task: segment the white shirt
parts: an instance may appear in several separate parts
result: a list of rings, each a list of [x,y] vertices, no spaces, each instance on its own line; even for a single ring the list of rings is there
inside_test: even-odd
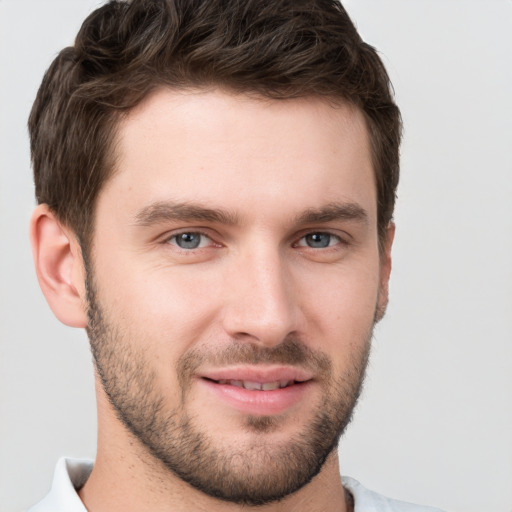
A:
[[[51,490],[43,500],[31,508],[27,512],[88,512],[77,494],[76,489],[82,487],[91,473],[93,466],[93,461],[61,458],[57,464]],[[343,484],[353,495],[355,507],[354,512],[441,512],[441,510],[390,499],[365,488],[357,481],[349,477],[342,477]]]

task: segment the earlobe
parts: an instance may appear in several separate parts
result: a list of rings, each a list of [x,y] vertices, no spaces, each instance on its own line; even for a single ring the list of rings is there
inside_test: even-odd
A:
[[[41,288],[51,309],[59,320],[66,325],[84,328],[87,324],[86,302],[84,278],[85,274],[81,250],[78,242],[72,231],[62,225],[47,205],[41,204],[34,210],[30,224],[30,238],[37,277]]]
[[[391,251],[395,233],[395,224],[391,221],[387,228],[385,238],[382,242],[381,252],[380,259],[381,257],[380,268],[380,281],[378,301],[377,305],[375,321],[376,322],[380,321],[384,316],[387,306],[389,298],[389,282],[392,264]]]

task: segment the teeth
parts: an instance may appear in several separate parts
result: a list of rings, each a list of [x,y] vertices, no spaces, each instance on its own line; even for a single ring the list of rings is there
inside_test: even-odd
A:
[[[272,382],[262,383],[250,381],[232,380],[224,379],[217,382],[220,384],[226,384],[231,385],[237,387],[244,388],[248,390],[258,390],[269,391],[284,388],[294,383],[294,381],[285,380]]]
[[[265,391],[273,390],[281,388],[280,387],[280,383],[278,382],[270,382],[268,383],[263,383],[261,389]]]
[[[262,388],[262,384],[257,382],[245,381],[243,383],[243,387],[248,390],[261,390]]]

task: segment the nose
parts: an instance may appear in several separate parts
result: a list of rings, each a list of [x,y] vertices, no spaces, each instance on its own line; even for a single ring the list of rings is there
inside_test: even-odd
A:
[[[299,329],[300,309],[298,305],[293,275],[284,258],[279,251],[261,247],[258,251],[252,251],[248,254],[242,255],[232,264],[225,285],[225,289],[230,290],[225,294],[229,299],[225,302],[222,320],[224,329],[231,338],[248,341],[269,347],[276,346]]]

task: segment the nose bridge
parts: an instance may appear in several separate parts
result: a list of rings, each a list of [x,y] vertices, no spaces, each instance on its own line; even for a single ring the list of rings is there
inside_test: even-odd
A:
[[[277,345],[296,329],[297,313],[297,306],[294,298],[292,277],[285,258],[278,247],[268,244],[260,244],[240,253],[233,265],[229,286],[231,290],[229,304],[227,304],[224,318],[225,328],[231,336],[238,337],[243,336],[268,346]]]

